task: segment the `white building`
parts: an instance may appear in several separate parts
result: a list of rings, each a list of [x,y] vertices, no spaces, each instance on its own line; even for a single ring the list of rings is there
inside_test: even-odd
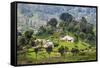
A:
[[[66,35],[68,36],[65,36],[59,39],[62,40],[69,42],[74,42],[74,38],[70,36]]]

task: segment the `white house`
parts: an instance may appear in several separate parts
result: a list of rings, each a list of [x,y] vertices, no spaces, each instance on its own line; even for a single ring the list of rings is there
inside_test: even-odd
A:
[[[62,37],[59,39],[65,41],[70,42],[74,42],[74,38],[70,36],[67,35],[67,36]]]
[[[38,43],[42,42],[43,45],[41,45],[45,48],[50,47],[48,46],[54,47],[54,45],[52,41],[43,39],[36,39],[35,42]]]
[[[53,42],[49,41],[48,39],[45,44],[42,46],[45,48],[50,47],[48,46],[54,47],[54,46]]]

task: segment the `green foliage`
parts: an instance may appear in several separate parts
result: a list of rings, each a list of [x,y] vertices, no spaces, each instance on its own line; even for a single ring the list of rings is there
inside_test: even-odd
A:
[[[73,16],[71,14],[67,13],[63,13],[60,15],[60,19],[65,22],[71,22],[73,18]]]
[[[62,13],[60,16],[60,20],[61,18],[62,22],[57,21],[57,19],[55,18],[51,18],[47,23],[47,25],[40,26],[38,30],[38,33],[36,34],[35,35],[33,30],[29,30],[24,32],[18,33],[18,39],[17,43],[18,43],[17,47],[18,51],[17,50],[18,54],[18,63],[32,63],[36,64],[41,63],[46,63],[61,62],[84,61],[91,60],[95,60],[96,58],[96,45],[95,47],[96,43],[96,32],[95,32],[96,30],[93,24],[88,23],[88,19],[87,21],[85,17],[84,17],[79,21],[78,21],[74,19],[73,21],[73,16],[71,14],[67,13]],[[46,48],[43,47],[44,44],[43,41],[36,41],[37,39],[41,39],[45,41],[49,40],[54,43],[54,48],[50,46]],[[62,40],[60,40],[60,37],[63,37],[67,35],[72,36],[74,38],[74,42],[70,42]],[[93,45],[95,46],[92,46]]]
[[[39,31],[38,35],[39,33],[41,36],[41,34],[46,32],[46,28],[44,26],[40,26]]]
[[[87,22],[86,18],[84,17],[82,17],[81,22],[86,24]]]
[[[58,22],[56,18],[51,18],[47,23],[48,25],[52,25],[50,26],[56,27],[56,26]]]
[[[66,45],[65,47],[65,52],[68,52],[69,50],[69,49]]]
[[[61,46],[58,50],[58,51],[61,55],[62,57],[64,54],[65,50],[64,46]]]
[[[60,32],[64,32],[65,28],[65,23],[61,22],[60,24],[59,22],[59,27],[62,31]]]
[[[87,27],[87,21],[85,17],[82,17],[80,24],[80,31],[86,33],[86,28],[87,30],[86,25]]]
[[[25,45],[26,40],[25,37],[21,36],[22,37],[18,37],[18,41],[19,45],[23,45],[21,46]]]
[[[96,45],[96,39],[95,35],[93,35],[89,33],[88,35],[87,33],[87,41],[86,42],[92,45]]]
[[[46,50],[48,53],[49,55],[51,53],[53,49],[52,46],[48,46],[46,49]]]
[[[35,45],[36,47],[36,42],[33,40],[31,40],[30,43],[30,45],[34,47]]]
[[[71,53],[72,51],[73,55],[77,55],[79,53],[79,49],[76,47],[74,48],[72,48]]]
[[[34,30],[31,30],[27,31],[24,33],[26,38],[29,39],[32,37],[33,31]]]
[[[80,35],[79,35],[81,39],[84,39],[82,40],[86,39],[86,34],[82,32],[80,32]]]
[[[80,42],[79,41],[79,37],[76,33],[74,39],[75,44],[76,43]]]
[[[52,35],[54,31],[53,28],[48,28],[46,32],[48,32],[46,33]]]
[[[59,45],[59,43],[58,42],[54,42],[54,47],[58,47]]]
[[[19,36],[17,40],[18,40],[17,43],[17,48],[18,50],[22,50],[25,45],[26,45],[26,41],[25,37],[21,36]]]
[[[39,50],[39,48],[34,48],[34,52],[37,54]]]

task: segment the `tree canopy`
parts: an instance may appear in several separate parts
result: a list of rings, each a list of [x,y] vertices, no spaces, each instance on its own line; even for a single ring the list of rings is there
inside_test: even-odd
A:
[[[63,13],[60,15],[60,19],[65,22],[71,22],[73,20],[73,16],[71,14],[67,13]]]
[[[58,22],[56,18],[51,18],[48,22],[47,24],[52,25],[50,26],[56,27],[56,26]]]

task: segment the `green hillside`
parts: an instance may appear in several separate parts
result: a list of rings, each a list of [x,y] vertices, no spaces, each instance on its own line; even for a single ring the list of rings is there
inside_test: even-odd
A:
[[[17,60],[18,64],[34,64],[49,63],[64,62],[68,62],[85,61],[96,60],[96,29],[93,24],[88,23],[87,19],[84,17],[81,18],[80,21],[74,19],[74,18],[71,14],[67,13],[63,13],[58,17],[62,20],[60,21],[59,21],[55,18],[51,18],[48,22],[47,20],[47,24],[43,26],[40,26],[39,29],[37,29],[35,33],[34,29],[29,29],[25,31],[18,31],[17,34],[18,35],[17,42]]]

